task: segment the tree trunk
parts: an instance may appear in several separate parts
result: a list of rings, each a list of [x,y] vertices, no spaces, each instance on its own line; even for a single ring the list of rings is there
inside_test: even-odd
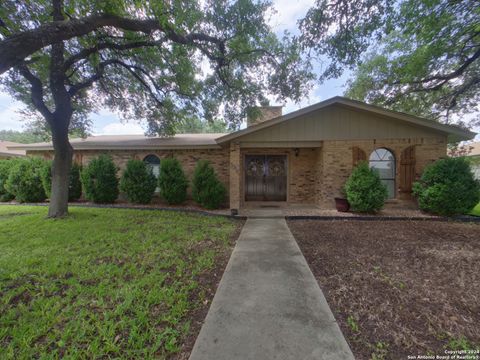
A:
[[[69,182],[73,153],[73,148],[69,142],[67,129],[58,130],[52,128],[52,136],[54,151],[54,158],[52,168],[52,183],[51,194],[48,217],[53,218],[60,218],[68,215],[68,202]],[[61,121],[64,124],[69,123],[69,119]]]

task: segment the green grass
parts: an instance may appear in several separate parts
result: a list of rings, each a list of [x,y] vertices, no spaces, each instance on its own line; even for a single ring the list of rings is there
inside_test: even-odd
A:
[[[231,250],[230,238],[237,225],[228,219],[217,218],[173,212],[108,209],[71,208],[71,216],[64,220],[47,220],[45,207],[0,206],[0,352],[3,358],[21,359],[34,358],[163,358],[178,351],[189,330],[189,314],[200,306],[206,293],[198,281],[200,275],[212,269],[217,255]]]
[[[479,216],[480,216],[480,203],[478,204],[477,204],[471,212],[470,214],[472,215]]]

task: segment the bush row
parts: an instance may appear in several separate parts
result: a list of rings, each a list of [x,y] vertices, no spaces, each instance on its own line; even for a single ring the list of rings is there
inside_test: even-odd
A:
[[[158,181],[149,165],[139,160],[129,160],[121,178],[117,178],[117,168],[111,158],[106,155],[101,155],[93,160],[82,170],[79,165],[73,164],[70,175],[69,196],[70,201],[78,200],[83,192],[86,199],[96,203],[113,203],[117,198],[121,190],[130,202],[144,204],[150,203],[157,188],[162,198],[169,204],[181,204],[186,200],[189,183],[180,163],[176,158],[163,159],[161,165],[161,170]],[[38,158],[0,160],[0,201],[9,201],[15,199],[20,202],[40,202],[51,196],[52,171],[52,162]],[[226,190],[224,186],[218,179],[211,164],[207,161],[202,160],[197,163],[192,181],[192,195],[194,200],[203,207],[210,209],[218,208],[225,202]]]
[[[447,216],[466,214],[472,210],[480,200],[480,183],[474,177],[467,159],[463,158],[445,158],[428,165],[424,170],[420,179],[413,184],[413,194],[417,200],[420,209],[433,214]],[[353,211],[364,212],[376,212],[381,210],[387,197],[387,189],[381,181],[378,172],[374,169],[370,169],[367,162],[361,162],[352,172],[345,185],[346,197]]]

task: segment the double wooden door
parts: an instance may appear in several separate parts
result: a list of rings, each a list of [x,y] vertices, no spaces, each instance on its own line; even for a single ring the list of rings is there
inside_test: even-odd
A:
[[[245,159],[245,201],[286,201],[287,197],[287,160],[285,155],[247,155]]]

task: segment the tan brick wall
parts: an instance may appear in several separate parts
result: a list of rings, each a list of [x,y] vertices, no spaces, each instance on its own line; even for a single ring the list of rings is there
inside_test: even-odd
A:
[[[400,160],[402,151],[411,145],[415,145],[415,154],[416,160],[415,171],[416,179],[420,176],[423,170],[426,165],[433,162],[438,159],[446,156],[446,137],[439,137],[437,138],[423,138],[401,139],[377,140],[350,141],[324,141],[321,150],[321,155],[317,159],[317,173],[322,172],[324,176],[320,176],[317,180],[317,203],[323,207],[331,209],[334,205],[334,197],[342,195],[342,189],[353,168],[352,149],[356,145],[366,153],[367,159],[372,151],[377,148],[386,148],[393,152],[396,162],[396,185],[398,189],[400,170]]]
[[[240,188],[241,200],[240,202],[243,206],[244,200],[244,161],[246,155],[286,155],[287,159],[287,201],[290,203],[315,203],[316,165],[318,153],[316,148],[298,148],[298,155],[295,155],[295,150],[291,148],[249,148],[241,150],[241,163],[242,169],[241,174],[241,184]]]
[[[170,157],[175,157],[180,161],[189,180],[191,181],[195,166],[198,160],[209,160],[214,168],[219,178],[228,190],[230,177],[229,168],[229,155],[228,148],[220,149],[207,149],[163,150],[110,150],[100,151],[86,150],[74,152],[74,160],[84,166],[92,159],[101,154],[107,154],[111,156],[116,164],[119,168],[118,176],[120,177],[129,159],[138,159],[143,160],[148,155],[152,154],[158,156],[160,159]],[[29,151],[28,154],[31,155],[42,156],[51,160],[53,152],[39,152]]]
[[[333,198],[342,194],[342,189],[353,168],[352,153],[352,148],[356,146],[365,151],[367,158],[374,149],[383,147],[387,148],[394,153],[396,161],[396,184],[398,188],[400,167],[400,157],[403,150],[411,145],[415,145],[416,159],[415,171],[417,179],[426,165],[446,155],[446,137],[432,138],[392,139],[389,140],[324,141],[321,148],[300,148],[297,157],[293,148],[240,148],[239,144],[231,143],[228,148],[218,149],[172,150],[144,151],[76,151],[74,156],[76,161],[85,165],[93,158],[102,153],[110,154],[119,168],[123,169],[127,161],[132,158],[143,159],[146,155],[153,154],[161,158],[175,156],[182,164],[187,176],[191,179],[196,162],[202,158],[211,161],[219,178],[225,185],[230,198],[230,208],[240,208],[244,206],[244,160],[246,154],[255,154],[286,155],[288,167],[287,202],[292,203],[318,204],[326,208],[334,208]],[[27,155],[36,155],[51,158],[52,152],[37,152],[29,151]]]

